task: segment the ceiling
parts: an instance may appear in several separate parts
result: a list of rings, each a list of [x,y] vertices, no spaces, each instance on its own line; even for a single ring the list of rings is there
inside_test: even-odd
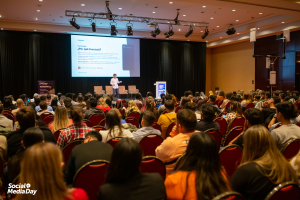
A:
[[[190,0],[112,0],[110,3],[110,9],[113,14],[124,15],[129,15],[168,19],[174,19],[176,16],[176,9],[180,9],[179,20],[192,21],[200,22],[201,21],[208,22],[210,34],[205,40],[200,39],[203,34],[203,29],[196,27],[191,37],[185,38],[185,33],[188,32],[189,27],[185,26],[172,26],[175,33],[169,40],[208,41],[208,47],[215,47],[241,41],[247,40],[249,37],[250,28],[260,28],[258,31],[258,37],[264,37],[290,27],[291,31],[300,29],[300,4],[292,0]],[[89,22],[87,18],[77,18],[76,22],[81,26],[80,30],[77,30],[69,24],[70,17],[65,17],[65,10],[69,10],[89,12],[105,12],[105,1],[93,0],[45,0],[41,1],[37,0],[0,0],[0,27],[4,30],[35,31],[40,32],[52,32],[72,34],[86,34],[110,36],[110,21],[96,19],[97,32],[93,33]],[[149,33],[155,28],[148,27],[146,23],[133,22],[134,37],[141,38],[152,38]],[[119,36],[126,37],[126,26],[127,22],[116,21],[119,32]],[[231,23],[237,30],[236,35],[228,36],[225,32]],[[168,30],[168,25],[159,25],[162,32],[156,39],[165,39],[163,33]]]

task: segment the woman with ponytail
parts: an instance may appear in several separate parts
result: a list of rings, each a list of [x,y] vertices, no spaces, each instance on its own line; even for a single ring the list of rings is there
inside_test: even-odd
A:
[[[154,116],[158,116],[156,114],[155,104],[153,99],[149,98],[146,100],[146,110],[144,111],[149,111],[154,113]],[[143,116],[144,112],[143,111],[140,115],[139,122],[140,127],[141,127],[141,123]]]

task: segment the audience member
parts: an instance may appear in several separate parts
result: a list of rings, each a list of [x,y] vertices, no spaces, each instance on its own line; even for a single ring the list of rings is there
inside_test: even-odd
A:
[[[223,101],[223,102],[220,106],[221,113],[222,112],[226,111],[225,108],[226,110],[227,103],[229,103],[232,96],[232,95],[231,91],[230,93],[226,93],[225,98]]]
[[[96,99],[92,97],[92,98],[89,99],[90,109],[86,110],[85,113],[84,119],[88,119],[93,115],[95,114],[102,115],[103,118],[105,118],[105,114],[104,114],[103,110],[97,107],[97,101]]]
[[[78,95],[77,99],[77,103],[82,106],[85,106],[87,104],[83,101],[84,99],[83,95]]]
[[[165,190],[164,181],[160,175],[156,173],[140,173],[140,166],[142,159],[142,150],[139,144],[135,140],[128,138],[124,138],[118,142],[114,148],[109,166],[106,175],[106,183],[100,187],[97,197],[97,200],[117,200],[122,199],[122,200],[145,199],[165,199]]]
[[[49,129],[54,133],[58,130],[67,128],[69,126],[72,124],[73,124],[73,120],[68,118],[68,113],[66,108],[61,106],[60,106],[56,108],[55,113],[54,122],[49,125]]]
[[[146,100],[145,99],[146,103],[146,111],[152,112],[156,118],[157,115],[157,111],[156,113],[154,102],[153,99],[149,98]],[[143,116],[143,115],[145,111],[141,113],[139,119],[139,125],[141,128],[141,124]]]
[[[71,118],[73,120],[73,124],[68,126],[66,129],[61,132],[57,141],[57,146],[61,147],[59,148],[62,149],[67,144],[73,141],[73,140],[85,138],[85,135],[89,132],[93,130],[94,129],[89,127],[84,123],[83,122],[83,114],[82,107],[78,105],[76,106],[72,106],[70,110]]]
[[[58,101],[58,98],[56,97],[54,97],[51,102],[50,105],[52,108],[54,112],[56,109],[60,104]]]
[[[207,103],[213,106],[215,113],[220,114],[221,112],[220,108],[219,110],[217,103],[216,105],[216,100],[217,96],[213,95],[211,95],[210,94],[209,99]]]
[[[89,131],[85,136],[84,143],[76,146],[73,149],[70,155],[68,163],[66,163],[67,167],[66,176],[66,182],[68,185],[73,183],[73,180],[76,173],[83,165],[91,161],[96,160],[105,160],[110,161],[111,153],[112,155],[113,150],[112,146],[106,143],[101,142],[102,138],[101,133],[100,135],[98,131]]]
[[[220,194],[230,190],[229,183],[225,174],[226,174],[221,164],[219,157],[218,149],[216,145],[215,140],[208,134],[198,132],[193,134],[190,139],[187,148],[185,156],[181,159],[183,159],[182,163],[177,170],[166,178],[165,183],[166,191],[167,195],[167,199],[212,199]]]
[[[131,132],[123,127],[121,124],[120,119],[116,112],[113,110],[112,110],[108,112],[106,116],[106,124],[107,130],[101,131],[100,132],[101,136],[102,134],[102,142],[106,142],[111,139],[117,137],[125,137],[134,138]]]
[[[188,97],[184,97],[181,99],[181,103],[180,106],[183,107],[186,103],[190,102],[190,98]]]
[[[52,97],[51,98],[51,94],[48,94],[46,97],[46,102],[48,106],[50,105]]]
[[[214,128],[215,129],[218,131],[220,131],[220,127],[218,123],[213,121],[215,114],[215,112],[213,106],[207,103],[204,103],[201,107],[201,119],[196,125],[196,130],[205,132],[206,130]]]
[[[289,181],[297,183],[298,179],[295,172],[292,167],[287,161],[276,147],[276,145],[269,132],[266,128],[260,125],[256,125],[251,127],[245,132],[244,141],[244,146],[242,159],[240,167],[234,173],[230,180],[233,190],[238,192],[242,194],[247,200],[265,199],[268,194],[279,184]]]
[[[253,103],[252,97],[251,94],[247,93],[248,94],[244,94],[243,101],[241,102],[241,106],[245,108],[246,108],[249,103]]]
[[[158,130],[153,128],[152,126],[155,120],[155,114],[153,112],[149,111],[144,111],[141,123],[141,128],[134,132],[132,134],[137,142],[139,142],[142,138],[148,134],[152,133],[154,134],[161,135],[161,132]],[[148,98],[147,102],[149,100]]]
[[[166,110],[165,105],[161,105],[160,107],[159,105],[158,112],[158,116],[159,116]],[[168,94],[163,98],[165,98],[164,101],[168,100],[172,100],[173,99],[172,95]],[[176,104],[174,101],[174,106]]]
[[[216,105],[219,105],[221,101],[225,99],[225,94],[223,90],[220,90],[218,95],[215,101]]]
[[[122,117],[121,113],[120,113],[119,109],[114,108],[110,110],[114,110],[117,114],[120,120],[121,125],[122,124],[126,124],[126,122]],[[104,128],[108,128],[106,126],[106,122]]]
[[[19,100],[18,98],[16,103],[18,108],[13,110],[12,110],[11,114],[12,113],[14,117],[16,117],[16,113],[18,112],[21,107],[23,107],[24,103],[22,99],[19,98]]]
[[[18,97],[23,100],[24,104],[24,106],[27,106],[28,104],[28,100],[26,99],[28,99],[26,94],[22,94]],[[11,95],[12,99],[13,101],[13,98]],[[14,103],[15,105],[15,102]]]
[[[13,121],[9,119],[5,116],[3,114],[4,110],[2,105],[0,103],[0,125],[6,128],[10,128],[12,132],[14,128],[13,125]]]
[[[73,100],[73,94],[72,93],[68,93],[65,95],[66,97],[71,99],[71,103],[74,107],[74,105],[78,105],[78,103],[74,101]],[[74,95],[75,95],[75,94],[74,93]]]
[[[195,132],[196,122],[197,124],[196,116],[193,111],[185,109],[181,109],[177,114],[176,129],[179,134],[172,138],[173,137],[168,137],[168,138],[164,140],[162,144],[156,148],[155,153],[156,151],[156,156],[166,164],[167,175],[171,174],[174,168],[175,164],[175,163],[174,159],[178,158],[181,155],[186,151],[187,145],[190,138]]]
[[[141,100],[142,98],[140,93],[136,93],[138,94],[135,94],[135,98],[134,102],[137,104],[142,104]]]
[[[38,93],[36,93],[33,95],[33,99],[30,99],[30,102],[35,102],[35,98],[38,98],[39,97]]]
[[[111,110],[112,107],[112,102],[111,98],[107,98],[105,101],[105,102]]]
[[[109,104],[108,106],[104,98],[102,97],[98,100],[98,104],[97,108],[104,110],[105,110],[109,111],[111,108],[110,109]]]
[[[48,111],[47,108],[47,103],[44,101],[42,101],[42,103],[41,101],[39,105],[41,109],[38,113],[37,111],[37,115],[41,116],[42,114],[47,113],[45,114],[49,113],[47,114],[51,113],[53,116],[54,114],[54,112],[52,111]]]
[[[196,104],[192,102],[189,102],[185,104],[183,108],[184,109],[188,109],[194,112],[195,112],[195,113],[197,120],[197,121],[201,119],[201,114],[197,113],[196,110],[197,112],[196,108]]]
[[[262,108],[261,109],[262,112],[264,117],[264,122],[266,126],[268,126],[270,122],[273,117],[273,116],[276,112],[276,107],[275,105],[280,102],[280,100],[277,96],[273,97],[267,101],[265,101]]]
[[[34,196],[31,194],[19,194],[16,196],[16,200],[22,200],[35,199],[33,200],[45,199],[70,200],[68,199],[79,200],[87,200],[88,197],[85,191],[81,189],[68,189],[64,181],[62,168],[63,164],[62,154],[59,148],[52,144],[46,143],[38,143],[29,148],[25,152],[24,157],[21,163],[21,171],[19,181],[21,183],[30,183],[30,190],[35,190],[36,192]]]
[[[255,107],[256,105],[260,100],[260,96],[256,95],[254,98],[253,104],[254,104]]]
[[[241,104],[237,101],[233,101],[235,102],[231,102],[230,107],[230,113],[227,113],[225,117],[226,122],[227,120],[228,127],[229,127],[232,121],[237,117],[239,117],[243,115],[242,110]]]
[[[174,102],[171,100],[166,100],[165,102],[165,106],[167,113],[160,115],[159,120],[158,118],[157,124],[161,126],[162,132],[161,136],[164,138],[165,138],[166,134],[167,127],[168,127],[170,123],[176,120],[176,114],[174,110]]]
[[[121,99],[118,99],[116,103],[116,108],[118,109],[122,109],[123,108],[122,101]]]
[[[125,111],[125,118],[127,118],[127,117],[130,113],[135,112],[141,113],[140,109],[137,107],[136,103],[132,100],[131,99],[128,103],[128,107]]]
[[[12,100],[11,97],[7,96],[4,97],[3,106],[4,110],[12,110],[16,109],[16,106],[12,104]]]
[[[37,113],[38,112],[42,110],[39,105],[41,102],[46,102],[46,96],[41,96],[40,98],[36,98],[35,101],[36,105],[37,105],[35,109]],[[53,111],[52,107],[48,105],[47,108],[48,111]]]

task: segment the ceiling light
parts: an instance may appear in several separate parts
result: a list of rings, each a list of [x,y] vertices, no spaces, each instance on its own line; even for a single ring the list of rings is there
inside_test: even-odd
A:
[[[208,42],[207,40],[206,42]]]
[[[40,10],[37,10],[37,12],[40,12]]]
[[[169,2],[169,4],[173,4],[173,2]]]
[[[213,17],[210,19],[215,19]]]
[[[165,38],[168,39],[170,38]]]
[[[0,29],[3,30],[3,28]]]
[[[129,36],[133,36],[133,32],[132,28],[133,24],[131,23],[129,23],[125,26],[127,26],[127,30],[126,35]]]
[[[1,14],[0,17],[2,17]]]
[[[39,0],[41,2],[44,0]]]
[[[180,28],[179,31],[181,31]]]
[[[122,8],[117,8],[120,10],[122,10]]]
[[[231,11],[235,11],[237,10],[233,10]]]
[[[238,22],[240,20],[235,20]]]
[[[158,26],[154,31],[151,32],[151,36],[155,38],[155,37],[161,33],[161,32]]]
[[[202,6],[204,8],[207,6]]]
[[[156,12],[151,12],[154,13]]]
[[[282,22],[280,23],[284,23],[286,22]]]
[[[258,30],[260,29],[259,27]]]
[[[201,32],[203,32],[202,30]]]
[[[189,41],[191,40],[186,40]]]
[[[264,13],[260,13],[258,14],[262,14]]]
[[[34,19],[37,20],[38,20],[38,18]]]
[[[174,35],[174,33],[172,25],[169,27],[169,31],[164,34],[166,37],[167,38],[168,38]]]
[[[94,21],[91,25],[92,27],[92,31],[95,32],[96,32],[96,25]]]
[[[185,16],[187,15],[182,15]]]
[[[208,29],[205,29],[205,32],[201,38],[204,39],[208,36],[209,32]]]
[[[223,38],[221,37],[220,37],[221,39]]]
[[[38,30],[33,30],[36,31]]]
[[[118,35],[117,34],[118,32],[115,25],[111,25],[111,33],[110,31],[111,35],[112,36]]]
[[[219,27],[218,25],[217,27]]]
[[[85,4],[81,4],[81,6],[85,6]]]
[[[170,23],[169,21],[168,23]]]
[[[237,34],[239,34],[238,32]]]
[[[190,26],[188,33],[185,34],[185,36],[186,38],[190,36],[193,32],[193,28],[194,27]]]
[[[72,26],[77,29],[80,29],[80,27],[76,22],[76,20],[73,16],[72,20],[69,21]]]
[[[225,32],[229,35],[232,35],[236,33],[236,30],[232,25],[231,23],[227,31]]]

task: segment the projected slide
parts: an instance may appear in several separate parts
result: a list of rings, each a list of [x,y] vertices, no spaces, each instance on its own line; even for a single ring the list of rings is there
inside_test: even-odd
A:
[[[71,45],[72,67],[72,77],[112,77],[115,72],[118,77],[140,77],[140,43],[139,39],[118,38],[106,37],[85,36],[73,35],[71,37]]]

